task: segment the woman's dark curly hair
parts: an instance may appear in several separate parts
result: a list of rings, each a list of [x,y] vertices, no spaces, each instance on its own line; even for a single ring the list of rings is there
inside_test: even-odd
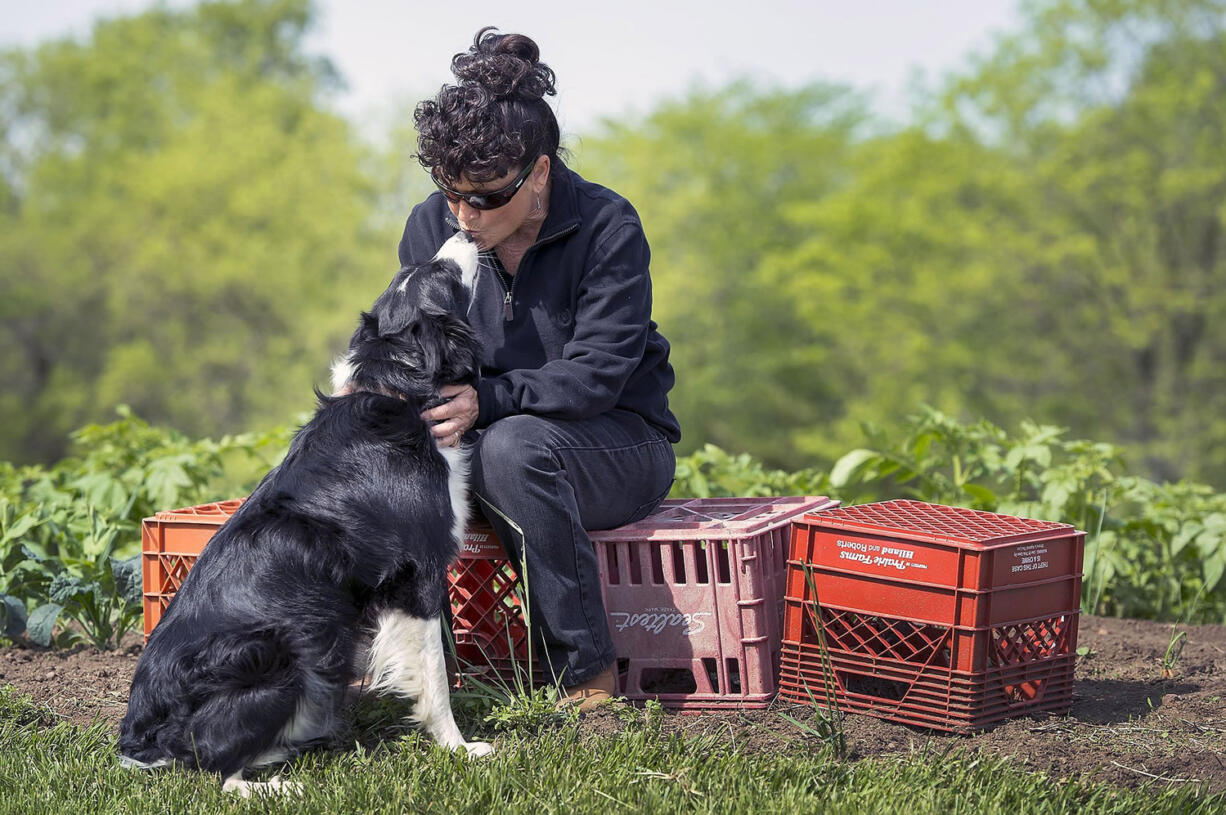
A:
[[[554,72],[539,60],[539,48],[531,38],[517,34],[499,34],[493,26],[479,30],[469,51],[454,55],[450,68],[459,81],[457,85],[444,85],[435,99],[424,100],[416,108],[414,117],[418,133],[418,162],[442,179],[454,182],[462,176],[474,182],[488,181],[521,169],[542,153],[556,162],[560,137],[556,117],[543,96],[556,94]]]

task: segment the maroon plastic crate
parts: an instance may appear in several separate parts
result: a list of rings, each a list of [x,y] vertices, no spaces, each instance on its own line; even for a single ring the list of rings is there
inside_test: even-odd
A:
[[[769,704],[776,694],[782,629],[782,601],[791,521],[797,517],[838,503],[824,497],[670,499],[643,521],[613,530],[588,533],[597,549],[602,591],[613,641],[619,656],[619,693],[633,700],[656,699],[672,709],[758,708]],[[493,674],[505,681],[524,681],[528,675],[528,642],[513,572],[491,529],[471,528],[452,578],[453,630],[457,653],[465,673]]]
[[[1071,703],[1071,662],[1076,646],[1084,536],[1069,525],[912,501],[891,501],[809,514],[794,524],[787,575],[780,696],[799,703],[833,694],[839,706],[891,719],[947,729],[979,728],[1005,717],[1038,710],[1067,710]]]

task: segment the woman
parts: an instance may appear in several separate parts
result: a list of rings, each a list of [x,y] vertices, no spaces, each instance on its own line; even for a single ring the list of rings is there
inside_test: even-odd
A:
[[[666,495],[673,480],[679,426],[666,401],[674,380],[667,343],[652,320],[649,251],[636,211],[623,198],[578,176],[559,159],[559,126],[544,96],[555,94],[554,77],[532,39],[484,28],[451,65],[458,82],[416,108],[420,160],[439,188],[410,213],[399,249],[402,265],[427,261],[459,228],[469,233],[481,249],[481,264],[468,317],[485,348],[479,386],[446,388],[450,401],[423,414],[441,445],[471,444],[471,488],[527,585],[533,631],[543,667],[584,710],[616,690],[615,660],[602,599],[595,551],[584,530],[613,528],[645,517]]]

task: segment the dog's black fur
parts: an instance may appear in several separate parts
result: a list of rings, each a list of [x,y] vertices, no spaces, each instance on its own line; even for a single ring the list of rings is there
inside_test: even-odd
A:
[[[297,433],[283,462],[270,472],[204,550],[153,632],[136,670],[118,744],[128,763],[145,766],[174,762],[227,776],[285,757],[306,742],[324,738],[337,720],[350,684],[364,675],[363,643],[383,612],[391,610],[422,620],[438,618],[447,602],[446,568],[458,552],[448,464],[419,413],[439,400],[441,385],[474,382],[478,363],[477,341],[463,319],[469,295],[455,260],[438,259],[419,267],[402,269],[362,320],[350,343],[346,370],[353,392],[336,398],[319,394],[316,415]]]

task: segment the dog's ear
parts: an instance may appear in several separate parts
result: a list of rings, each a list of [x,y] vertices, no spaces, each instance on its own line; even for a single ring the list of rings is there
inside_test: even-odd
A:
[[[358,325],[351,337],[347,347],[350,354],[362,345],[377,336],[378,322],[376,318],[371,314],[367,312],[362,312],[359,319]],[[346,353],[346,358],[350,355]]]
[[[416,341],[416,347],[421,356],[421,364],[417,368],[428,376],[433,376],[439,369],[446,357],[445,337],[436,320],[432,319],[424,319],[413,326],[413,335]]]
[[[369,340],[398,334],[404,331],[413,317],[415,309],[407,292],[410,277],[414,270],[410,267],[401,267],[388,286],[377,298],[368,313],[363,313],[359,335],[355,335],[356,341],[363,330],[370,331],[362,339]]]
[[[442,381],[448,384],[465,383],[475,380],[479,363],[478,356],[479,342],[470,326],[464,321],[450,317],[443,322]]]
[[[376,301],[372,310],[377,321],[376,335],[380,337],[396,336],[402,333],[414,320],[417,315],[418,308],[403,291],[393,287],[384,292]]]

